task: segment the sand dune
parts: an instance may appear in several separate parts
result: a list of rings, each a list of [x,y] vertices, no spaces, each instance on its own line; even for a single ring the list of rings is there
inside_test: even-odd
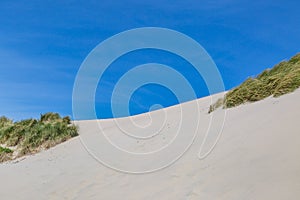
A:
[[[278,98],[268,98],[262,101],[233,108],[227,110],[222,136],[213,150],[205,159],[200,160],[197,156],[206,132],[210,129],[209,122],[211,115],[206,113],[211,102],[208,97],[151,113],[152,122],[147,114],[117,120],[120,126],[116,126],[115,120],[100,120],[99,123],[109,138],[120,147],[133,152],[144,153],[154,151],[165,146],[175,137],[178,129],[181,135],[178,142],[174,144],[174,151],[167,152],[170,157],[175,156],[189,143],[191,134],[185,141],[185,136],[192,133],[196,125],[194,116],[199,115],[199,125],[196,138],[190,148],[172,165],[152,173],[142,174],[129,174],[119,172],[101,164],[88,153],[78,137],[48,150],[19,161],[0,164],[0,199],[139,199],[180,199],[233,200],[300,199],[300,111],[300,89],[295,92]],[[116,152],[105,152],[106,147],[104,142],[98,140],[97,128],[94,121],[79,121],[80,134],[88,144],[88,149],[92,151],[99,147],[103,149],[104,154],[96,154],[108,162],[112,162]],[[168,162],[169,156],[164,159],[154,156],[153,159],[157,159],[154,164],[145,159],[140,163],[127,163],[130,157],[116,157],[124,162],[111,164],[127,170],[132,168],[137,171],[161,166]],[[147,139],[147,143],[144,139],[131,139],[119,133],[125,132],[139,134]],[[204,151],[208,151],[218,136],[212,134],[207,141]],[[137,131],[127,120],[132,119],[141,127],[149,125],[143,132]],[[184,125],[178,124],[178,118],[181,110],[186,113],[183,120]],[[223,111],[215,111],[215,121],[222,120]],[[193,106],[196,101],[200,107],[200,114]],[[158,134],[152,136],[153,131]]]

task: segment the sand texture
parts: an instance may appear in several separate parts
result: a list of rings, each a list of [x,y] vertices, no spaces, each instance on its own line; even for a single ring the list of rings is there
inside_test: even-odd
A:
[[[97,199],[164,200],[170,199],[241,200],[267,200],[300,199],[300,89],[292,93],[276,98],[268,98],[258,102],[227,109],[223,132],[214,150],[204,159],[200,160],[197,155],[205,134],[209,128],[209,123],[211,115],[207,113],[210,103],[210,98],[204,98],[151,113],[152,122],[147,114],[131,117],[140,126],[150,125],[142,131],[136,131],[141,136],[147,137],[154,131],[159,129],[158,134],[147,140],[127,138],[113,120],[101,120],[99,123],[109,138],[120,147],[129,151],[143,153],[155,150],[168,144],[171,138],[175,137],[178,129],[181,135],[174,147],[174,151],[167,152],[171,157],[178,153],[183,146],[188,144],[196,125],[195,121],[199,121],[197,135],[192,145],[179,160],[167,168],[146,174],[128,174],[119,172],[101,164],[88,153],[78,137],[72,139],[55,147],[32,156],[16,161],[0,164],[0,199]],[[90,149],[100,147],[105,149],[105,142],[97,140],[98,127],[91,121],[79,121],[80,132],[87,142]],[[146,159],[139,164],[131,163],[130,157],[117,158],[124,159],[120,168],[130,169],[138,171],[144,169],[149,170],[153,167],[158,167],[166,163],[170,157],[163,159],[157,157],[156,163],[150,163]],[[128,121],[128,118],[118,120],[119,124],[129,132],[136,132]],[[209,149],[218,136],[212,133],[203,149]],[[103,153],[98,155],[106,159],[114,158],[115,152]],[[214,121],[222,120],[222,110],[216,110]],[[178,123],[181,111],[185,113],[182,125]],[[199,103],[200,113],[193,106],[195,102]],[[199,119],[194,117],[198,115]]]

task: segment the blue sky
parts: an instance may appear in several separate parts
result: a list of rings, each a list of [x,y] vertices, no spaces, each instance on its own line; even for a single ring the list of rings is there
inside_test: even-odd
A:
[[[270,0],[261,1],[239,0],[219,0],[203,1],[197,0],[175,1],[156,0],[148,1],[60,1],[56,0],[48,1],[10,1],[2,0],[0,6],[0,115],[5,115],[16,120],[31,117],[37,117],[41,114],[49,111],[58,112],[64,115],[72,115],[72,89],[76,74],[81,64],[90,51],[103,40],[118,33],[129,29],[143,27],[164,27],[179,31],[191,37],[201,44],[211,56],[219,68],[225,84],[226,90],[236,86],[248,77],[255,75],[281,61],[290,57],[299,52],[300,36],[300,19],[299,14],[300,2],[295,0],[286,1]],[[130,108],[132,114],[145,112],[154,104],[158,103],[165,106],[169,106],[177,103],[173,94],[165,88],[154,85],[147,85],[138,90],[134,95]],[[151,61],[160,62],[172,65],[185,65],[184,61],[165,52],[147,50],[143,52],[135,52],[116,61],[113,65],[117,67],[126,64],[126,69],[135,65]],[[111,71],[103,81],[103,85],[99,85],[96,96],[96,107],[102,118],[111,117],[109,102],[112,87],[110,83],[114,81],[123,70]],[[197,97],[208,95],[203,82],[200,80],[193,83],[194,88],[199,85]],[[186,74],[192,74],[192,71],[185,71]]]

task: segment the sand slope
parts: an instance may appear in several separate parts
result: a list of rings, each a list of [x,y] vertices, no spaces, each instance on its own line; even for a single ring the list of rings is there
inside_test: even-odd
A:
[[[139,199],[193,199],[250,200],[259,199],[264,200],[300,199],[300,108],[300,89],[295,92],[278,98],[268,98],[262,101],[226,110],[227,116],[222,136],[213,152],[202,161],[196,157],[205,131],[209,126],[204,124],[209,118],[207,110],[210,104],[209,97],[197,100],[201,107],[201,120],[203,124],[199,130],[199,135],[195,142],[182,158],[173,165],[163,170],[153,173],[138,175],[126,174],[115,171],[100,164],[86,152],[78,137],[44,152],[28,157],[20,162],[0,164],[0,199],[7,199]],[[136,146],[119,138],[118,131],[111,120],[100,121],[112,138],[122,146],[137,151],[149,150],[163,144],[176,128],[176,124],[172,124],[172,120],[176,118],[178,106],[166,109],[170,120],[167,128],[162,131],[162,135],[146,144],[141,141],[135,141]],[[89,132],[95,131],[90,126],[91,121],[83,121],[78,123],[82,131]],[[135,118],[140,123],[147,122],[147,115],[140,115]],[[182,109],[192,113],[190,103],[182,104]],[[153,114],[154,119],[160,119],[160,110]],[[188,125],[185,131],[189,131]]]

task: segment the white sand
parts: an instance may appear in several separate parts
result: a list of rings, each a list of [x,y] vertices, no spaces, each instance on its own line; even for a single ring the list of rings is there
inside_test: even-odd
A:
[[[176,199],[235,200],[300,199],[300,89],[295,92],[278,98],[268,98],[259,102],[241,106],[227,110],[227,115],[222,136],[213,152],[205,160],[200,160],[196,157],[204,135],[208,127],[209,116],[207,111],[210,104],[209,97],[197,100],[201,106],[201,124],[196,141],[183,157],[170,167],[153,173],[138,175],[126,174],[115,171],[102,165],[89,155],[81,143],[78,137],[55,147],[49,150],[27,158],[17,163],[8,163],[0,164],[0,199],[131,199],[150,199]],[[175,123],[178,116],[179,106],[165,109],[169,120],[159,135],[147,143],[141,140],[128,141],[120,135],[120,131],[111,120],[105,120],[101,122],[106,132],[118,145],[131,151],[146,152],[158,148],[174,135],[174,130],[178,129],[178,124]],[[93,126],[91,121],[78,122],[81,129],[81,134],[92,134],[96,131]],[[162,111],[153,112],[153,126],[148,129],[151,133],[163,120]],[[134,118],[140,125],[149,123],[147,115],[141,115]],[[186,119],[190,125],[185,125],[183,132],[190,133],[193,128],[194,118]],[[191,102],[182,105],[183,110],[188,113],[194,112]],[[130,133],[131,128],[126,122],[125,127]],[[146,166],[140,165],[134,167],[141,169]],[[182,143],[186,142],[183,138]]]

